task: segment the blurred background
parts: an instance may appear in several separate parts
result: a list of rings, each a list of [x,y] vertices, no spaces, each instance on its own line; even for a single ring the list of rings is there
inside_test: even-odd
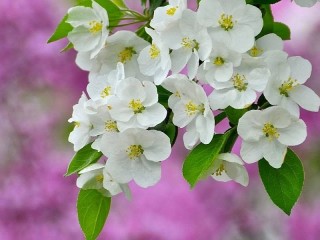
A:
[[[62,177],[73,154],[72,145],[66,141],[71,128],[66,121],[72,114],[72,107],[78,100],[87,83],[87,73],[78,69],[74,64],[75,52],[60,53],[66,42],[60,42],[47,45],[46,42],[71,3],[60,0],[0,0],[0,7],[0,201],[0,240],[68,240],[83,239],[76,215],[76,199],[78,190],[75,185],[75,177]],[[308,137],[305,143],[295,150],[303,160],[306,174],[305,186],[300,200],[289,218],[272,204],[264,190],[255,164],[248,166],[251,178],[249,186],[245,188],[233,183],[224,184],[208,179],[202,182],[192,191],[182,177],[181,168],[186,152],[183,147],[180,135],[170,159],[163,163],[163,172],[161,182],[154,187],[145,190],[133,185],[133,200],[128,202],[122,195],[114,198],[109,218],[99,239],[132,240],[244,240],[252,239],[263,240],[313,240],[320,239],[320,120],[319,113],[310,113],[302,111],[302,117],[308,124]],[[286,50],[292,55],[300,55],[310,60],[313,65],[312,77],[307,84],[320,94],[320,5],[308,9],[300,8],[288,0],[284,0],[274,6],[275,19],[289,25],[292,31],[292,40],[286,43]],[[139,0],[131,1],[129,5],[139,4]]]

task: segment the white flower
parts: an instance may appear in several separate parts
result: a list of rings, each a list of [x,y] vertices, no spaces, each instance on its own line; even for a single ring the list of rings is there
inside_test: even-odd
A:
[[[81,6],[77,6],[69,9],[68,13],[68,17],[66,21],[73,26],[73,31],[69,32],[68,37],[69,41],[73,43],[75,49],[80,52],[88,52],[91,58],[95,57],[104,46],[106,40],[109,34],[109,30],[107,29],[109,22],[107,11],[94,1],[92,1],[92,8]]]
[[[234,154],[230,153],[223,153],[218,155],[214,162],[212,178],[213,178],[218,181],[227,182],[232,180],[244,186],[248,186],[249,180],[248,172],[247,171],[245,167],[243,166],[244,164],[240,157]]]
[[[152,37],[152,44],[143,49],[140,54],[138,58],[139,67],[142,74],[148,76],[152,76],[156,85],[161,84],[165,78],[166,78],[171,67],[171,61],[169,53],[169,49],[162,41],[159,36],[153,29],[145,28],[146,32]]]
[[[89,82],[97,76],[108,74],[118,66],[116,65],[120,62],[124,65],[124,69],[126,77],[135,77],[142,80],[140,76],[144,76],[140,73],[137,60],[138,56],[142,49],[148,46],[148,42],[141,38],[137,36],[134,32],[126,31],[119,31],[107,38],[106,45],[94,59],[90,59],[87,53],[78,53],[76,60],[77,65],[82,69],[90,72],[89,77]]]
[[[230,80],[233,74],[234,67],[238,67],[240,65],[242,57],[241,54],[236,52],[229,49],[222,43],[215,42],[213,45],[213,49],[209,56],[203,63],[200,67],[198,78],[203,81],[205,81],[210,84],[216,81],[224,82]]]
[[[101,149],[104,155],[108,157],[106,168],[117,182],[122,183],[127,183],[133,179],[140,187],[148,187],[157,183],[161,177],[161,167],[160,162],[168,158],[171,151],[170,139],[163,133],[155,130],[133,129],[129,129],[127,130],[116,134],[112,137],[105,135],[103,136],[102,141]]]
[[[256,162],[263,158],[267,160],[272,167],[276,168],[280,168],[284,160],[287,150],[287,146],[293,146],[301,144],[305,140],[307,135],[305,123],[301,120],[292,115],[286,110],[284,108],[275,106],[266,109],[262,111],[258,110],[252,110],[246,113],[240,118],[238,126],[238,134],[243,140],[240,153],[243,160],[247,163],[251,163]]]
[[[180,75],[171,75],[163,84],[162,86],[173,93],[169,98],[168,103],[174,114],[173,119],[173,124],[181,128],[187,127],[186,132],[183,137],[184,144],[187,149],[192,149],[199,141],[205,144],[210,143],[214,134],[215,122],[213,114],[209,106],[208,98],[202,87],[190,80],[186,76]]]
[[[97,137],[91,146],[92,148],[98,150],[96,151],[101,151],[101,139],[103,134],[108,134],[116,132],[118,132],[118,126],[117,121],[114,120],[111,116],[109,112],[109,109],[107,105],[104,105],[99,107],[97,113],[91,116],[91,118],[92,128],[90,132],[90,136],[95,137]]]
[[[254,44],[254,38],[261,31],[263,24],[262,15],[260,10],[252,5],[246,4],[245,0],[227,0],[229,1],[221,0],[201,0],[198,11],[198,19],[201,24],[207,27],[213,40],[224,43],[233,50],[238,52],[243,53],[252,48]]]
[[[300,113],[299,106],[307,110],[317,112],[319,111],[320,102],[320,98],[314,91],[307,87],[303,85],[307,80],[311,74],[312,67],[309,61],[300,57],[290,57],[287,62],[278,65],[277,69],[273,73],[270,81],[265,89],[264,94],[269,103],[273,105],[277,105],[281,106],[286,109],[292,114],[298,117]]]
[[[181,17],[183,12],[187,7],[187,0],[169,0],[169,4],[163,7],[159,7],[155,9],[153,18],[152,19],[150,23],[150,26],[159,32],[164,31],[172,27]]]
[[[108,99],[115,94],[117,83],[118,85],[119,81],[125,78],[124,72],[124,68],[122,63],[118,63],[117,65],[117,69],[110,72],[109,74],[105,75],[100,75],[92,79],[87,86],[87,90],[89,97],[99,105],[103,105],[108,103]]]
[[[89,116],[86,110],[86,104],[88,100],[85,94],[83,93],[77,104],[73,106],[73,110],[72,117],[67,121],[70,122],[74,122],[75,126],[73,130],[70,134],[68,140],[70,142],[74,144],[74,151],[78,151],[88,143],[89,143],[91,138],[89,133],[92,127],[91,121]]]
[[[146,81],[142,83],[142,82],[134,78],[128,78],[121,81],[117,89],[116,96],[114,96],[109,99],[110,111],[111,117],[118,121],[118,128],[121,132],[129,128],[142,128],[146,129],[150,127],[153,127],[160,123],[165,119],[167,112],[165,108],[160,104],[158,103],[158,99],[157,88],[153,83]]]
[[[261,62],[261,65],[265,64],[267,66],[271,69],[275,66],[282,62],[287,60],[288,55],[287,53],[283,51],[283,41],[280,37],[273,33],[270,33],[256,40],[254,46],[245,54],[244,55],[245,59],[247,57],[255,59],[257,61]]]
[[[76,184],[78,188],[87,189],[95,189],[100,190],[104,193],[103,189],[107,190],[107,192],[105,192],[107,196],[113,196],[118,194],[122,192],[123,191],[130,196],[130,191],[127,185],[128,184],[120,184],[114,181],[114,180],[103,164],[99,163],[94,163],[85,168],[79,172],[80,176],[77,179],[77,180]]]
[[[319,0],[294,0],[294,2],[298,5],[302,7],[310,7],[314,6],[318,1],[319,3]]]
[[[177,25],[174,30],[169,33],[163,34],[160,35],[162,40],[166,43],[169,48],[173,49],[172,53],[170,54],[172,63],[171,69],[173,73],[179,73],[186,65],[188,69],[188,75],[190,79],[194,78],[197,72],[199,64],[199,59],[203,61],[207,58],[211,50],[212,46],[212,42],[206,28],[202,26],[197,22],[196,13],[190,10],[185,10],[182,15],[182,17]]]
[[[270,71],[266,68],[255,68],[251,63],[243,62],[239,67],[234,69],[234,73],[232,77],[229,81],[225,82],[220,82],[216,81],[211,84],[215,89],[213,91],[209,96],[210,105],[213,110],[222,109],[226,108],[228,106],[238,109],[242,109],[249,106],[256,100],[257,96],[257,92],[262,92],[265,88],[267,84],[268,80],[270,76]]]

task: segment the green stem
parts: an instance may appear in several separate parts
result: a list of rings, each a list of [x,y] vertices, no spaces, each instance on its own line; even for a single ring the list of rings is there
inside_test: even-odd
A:
[[[219,113],[216,117],[215,115],[215,123],[216,125],[226,118],[227,116],[225,112],[223,112]]]

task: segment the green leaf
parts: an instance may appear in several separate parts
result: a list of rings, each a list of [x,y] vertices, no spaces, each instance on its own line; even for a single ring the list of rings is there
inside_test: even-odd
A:
[[[237,125],[240,118],[246,113],[248,109],[235,109],[231,107],[228,107],[224,110],[227,115],[227,116],[229,120],[232,124]]]
[[[256,38],[259,39],[261,37],[270,33],[273,33],[273,26],[274,20],[270,5],[262,5],[260,8],[263,14],[263,27],[261,31]]]
[[[118,7],[124,9],[128,8],[127,7],[124,1],[122,0],[110,0]]]
[[[73,28],[70,24],[66,22],[67,16],[66,14],[64,17],[58,25],[55,31],[52,35],[47,42],[48,43],[54,42],[61,39],[66,37],[68,34]]]
[[[266,160],[259,160],[259,170],[260,176],[267,192],[273,202],[289,216],[294,205],[297,201],[301,193],[304,181],[304,172],[302,164],[299,158],[292,150],[288,149],[284,162],[280,168],[276,169],[270,166]]]
[[[164,131],[163,131],[170,139],[171,145],[173,146],[176,140],[178,133],[178,129],[174,124],[170,122],[171,123],[168,123],[165,127]]]
[[[95,190],[83,190],[81,189],[79,193],[77,201],[77,205],[78,219],[82,230],[87,240],[95,240],[98,236],[103,228],[109,212],[111,203],[111,198],[103,196],[99,191]]]
[[[282,38],[282,40],[290,40],[291,36],[291,34],[290,30],[288,26],[280,22],[274,22],[273,29],[274,33],[278,35],[278,36]]]
[[[73,48],[74,47],[72,43],[70,42],[59,52],[65,52]]]
[[[169,97],[173,94],[161,86],[157,86],[158,98],[158,102],[164,106],[166,108],[168,108],[168,101]]]
[[[137,36],[138,36],[147,41],[150,43],[152,43],[152,39],[151,36],[146,33],[145,29],[146,25],[142,25],[136,32]]]
[[[208,176],[213,166],[215,160],[218,155],[224,147],[230,135],[230,130],[224,134],[215,134],[210,144],[200,144],[193,149],[189,154],[184,162],[183,167],[183,175],[192,188],[193,188],[198,181]]]
[[[102,153],[95,150],[91,148],[91,144],[88,144],[77,152],[76,153],[73,157],[68,167],[67,172],[65,175],[66,176],[70,176],[70,175],[78,172],[92,163],[94,163],[98,161],[102,155]]]

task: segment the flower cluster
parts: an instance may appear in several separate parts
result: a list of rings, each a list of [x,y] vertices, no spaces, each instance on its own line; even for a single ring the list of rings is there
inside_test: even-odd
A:
[[[158,182],[161,176],[160,162],[168,158],[171,151],[170,139],[164,130],[171,121],[175,126],[186,130],[183,136],[184,145],[188,149],[192,149],[199,144],[210,144],[215,134],[215,114],[227,108],[245,111],[237,126],[238,135],[242,138],[241,158],[229,151],[220,153],[211,170],[211,174],[214,179],[221,181],[233,180],[245,186],[248,186],[248,175],[243,162],[250,163],[256,162],[263,158],[274,168],[280,168],[284,160],[288,146],[294,146],[302,143],[306,137],[306,125],[299,117],[299,107],[314,112],[319,111],[320,99],[311,89],[303,85],[311,75],[311,63],[301,57],[289,57],[283,49],[283,40],[274,33],[258,36],[264,26],[260,9],[241,0],[226,1],[220,0],[202,0],[196,12],[188,9],[186,0],[169,0],[168,5],[156,8],[149,27],[145,27],[145,37],[140,37],[134,32],[122,30],[114,33],[109,32],[108,12],[93,0],[92,7],[77,6],[70,9],[67,20],[74,28],[67,36],[78,52],[76,62],[80,68],[89,72],[88,96],[84,93],[74,107],[71,121],[76,126],[70,135],[69,140],[77,151],[92,142],[92,148],[103,153],[108,159],[105,164],[95,163],[80,171],[77,186],[86,189],[98,189],[111,196],[122,192],[129,193],[127,184],[133,179],[141,188],[151,186]],[[166,91],[170,95],[166,102],[160,102],[159,91]]]

